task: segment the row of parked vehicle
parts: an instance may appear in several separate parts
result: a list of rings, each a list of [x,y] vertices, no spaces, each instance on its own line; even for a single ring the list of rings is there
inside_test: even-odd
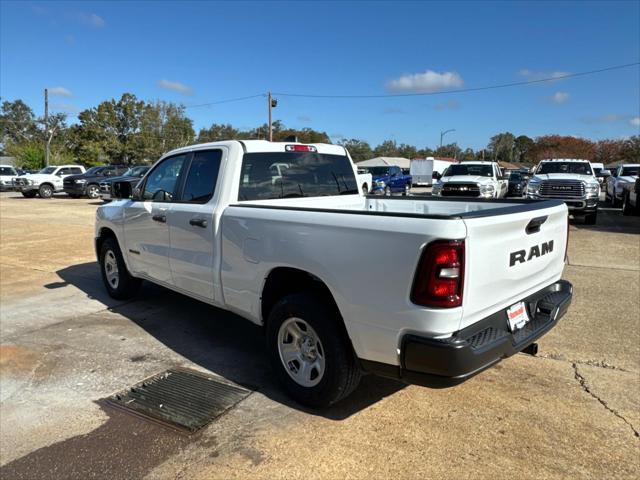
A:
[[[0,166],[0,183],[4,190],[15,190],[21,192],[24,197],[31,198],[38,196],[42,198],[51,198],[54,193],[64,192],[74,198],[87,197],[93,199],[101,197],[106,200],[111,200],[111,185],[117,181],[129,181],[132,185],[138,182],[148,170],[149,166],[136,166],[112,165],[91,167],[87,170],[82,165],[60,165],[46,167],[35,173],[22,173],[12,166]]]

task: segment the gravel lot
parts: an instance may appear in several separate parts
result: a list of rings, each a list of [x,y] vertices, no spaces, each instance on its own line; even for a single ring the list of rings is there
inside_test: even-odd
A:
[[[564,276],[575,285],[574,302],[567,316],[540,343],[539,357],[517,355],[458,387],[438,391],[407,385],[367,376],[356,394],[327,412],[308,412],[291,403],[280,392],[267,367],[260,330],[240,318],[147,283],[135,301],[118,302],[105,297],[93,251],[93,216],[99,202],[58,197],[51,200],[25,199],[11,192],[0,194],[0,477],[8,479],[65,478],[328,478],[633,478],[640,470],[640,219],[623,217],[619,210],[603,210],[596,226],[571,226],[569,262]],[[196,435],[187,436],[105,406],[100,400],[149,376],[178,365],[205,370],[252,389],[255,393]]]

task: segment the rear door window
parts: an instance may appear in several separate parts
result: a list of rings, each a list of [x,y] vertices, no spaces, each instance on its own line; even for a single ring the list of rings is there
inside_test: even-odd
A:
[[[187,203],[196,203],[203,204],[208,202],[213,196],[218,176],[219,169],[222,156],[222,150],[218,150],[196,151],[193,155],[186,178],[180,201]]]

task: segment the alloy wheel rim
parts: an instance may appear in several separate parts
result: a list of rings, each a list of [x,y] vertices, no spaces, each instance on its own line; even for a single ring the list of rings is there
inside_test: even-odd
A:
[[[104,263],[105,275],[108,283],[112,289],[117,289],[119,282],[119,275],[117,261],[115,255],[112,250],[108,250],[105,256]]]
[[[89,189],[88,193],[90,198],[97,198],[98,194],[98,187],[92,185],[92,186],[89,187]]]
[[[319,337],[313,328],[304,320],[297,317],[291,317],[284,321],[280,327],[277,340],[279,357],[288,375],[298,384],[304,387],[314,387],[322,380],[325,370],[326,361],[324,349]]]

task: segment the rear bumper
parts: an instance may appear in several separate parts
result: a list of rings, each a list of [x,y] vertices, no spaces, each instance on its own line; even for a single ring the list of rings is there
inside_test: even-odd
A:
[[[568,281],[561,280],[524,299],[531,320],[521,329],[514,332],[509,332],[506,310],[500,311],[458,332],[448,339],[439,340],[413,335],[404,336],[401,343],[400,353],[401,363],[400,367],[362,360],[363,368],[367,371],[384,376],[396,378],[409,383],[438,388],[452,386],[461,383],[502,360],[525,349],[551,329],[566,312],[572,300],[572,286]]]

